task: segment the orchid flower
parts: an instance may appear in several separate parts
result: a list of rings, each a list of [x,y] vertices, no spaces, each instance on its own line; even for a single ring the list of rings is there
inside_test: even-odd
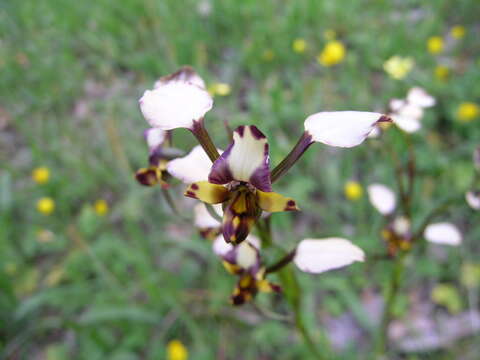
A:
[[[402,215],[395,215],[396,205],[396,196],[393,190],[382,184],[372,184],[367,189],[370,202],[377,210],[388,219],[388,224],[382,231],[382,236],[387,243],[389,255],[393,256],[400,250],[409,250],[413,241],[415,240],[410,219]],[[462,236],[456,226],[450,223],[435,223],[426,225],[423,235],[426,240],[432,243],[443,244],[455,246],[461,243]]]
[[[418,131],[421,127],[421,123],[420,121],[423,116],[424,110],[422,109],[434,106],[437,101],[423,89],[419,87],[415,87],[410,89],[407,95],[406,99],[392,99],[390,102],[391,116],[395,124],[402,130],[406,132],[411,133]]]
[[[296,203],[293,199],[285,197],[272,191],[272,183],[279,179],[298,160],[311,144],[318,142],[332,146],[349,148],[361,144],[378,122],[391,122],[389,117],[378,113],[349,111],[331,112],[320,112],[307,117],[304,123],[305,130],[297,143],[285,159],[270,172],[268,146],[266,136],[255,126],[240,126],[233,132],[233,141],[221,156],[211,140],[203,124],[205,115],[213,107],[213,100],[205,89],[204,81],[189,67],[184,67],[175,73],[160,79],[153,90],[147,90],[140,100],[141,111],[150,125],[163,130],[172,130],[178,128],[188,128],[195,136],[213,164],[208,176],[208,181],[194,181],[184,194],[210,204],[223,204],[224,211],[222,229],[225,240],[236,244],[240,243],[246,238],[262,211],[272,212],[298,210]],[[187,179],[186,172],[195,173],[195,167],[190,168],[170,165],[169,172],[180,178]]]
[[[260,254],[260,242],[258,238],[250,236],[241,244],[234,246],[225,242],[221,236],[214,241],[213,248],[214,252],[222,258],[224,266],[229,273],[240,276],[231,298],[232,305],[240,305],[253,299],[258,292],[277,292],[282,291],[280,287],[266,279],[267,274],[279,270],[279,266],[268,268],[263,265]],[[281,265],[282,267],[291,262],[304,272],[317,274],[349,265],[357,261],[364,261],[364,252],[348,240],[340,238],[328,238],[324,239],[303,239],[294,250],[287,255]]]
[[[156,128],[150,128],[144,132],[144,137],[147,143],[149,150],[149,167],[139,169],[135,175],[138,182],[143,185],[148,186],[159,184],[163,187],[168,187],[168,184],[162,179],[162,174],[166,169],[167,160],[163,152],[163,146],[169,136],[166,131]]]

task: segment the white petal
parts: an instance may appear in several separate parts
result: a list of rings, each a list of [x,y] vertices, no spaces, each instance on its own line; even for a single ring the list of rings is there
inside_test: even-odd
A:
[[[197,228],[202,229],[221,227],[221,223],[210,214],[206,207],[205,203],[198,203],[194,208],[194,224]],[[216,213],[221,217],[223,216],[222,206],[221,204],[212,205]]]
[[[381,214],[386,215],[391,213],[395,210],[396,204],[396,197],[394,192],[388,187],[384,185],[380,184],[372,184],[367,188],[369,199],[371,203]]]
[[[178,81],[174,81],[158,87],[153,90],[147,90],[139,101],[141,110],[146,120],[153,127],[157,127],[163,130],[169,130],[177,128],[192,128],[194,121],[202,118],[213,106],[213,100],[206,90],[191,83]]]
[[[207,181],[212,166],[212,162],[201,146],[197,144],[191,151],[191,152],[184,157],[175,159],[171,161],[167,164],[167,171],[173,176],[185,183],[190,184],[199,181]],[[221,155],[222,151],[218,150]]]
[[[160,145],[164,142],[166,135],[166,131],[162,130],[158,128],[151,128],[145,131],[145,135],[146,141],[150,151],[154,150]]]
[[[215,254],[221,257],[222,257],[235,247],[230,243],[227,243],[224,238],[223,235],[219,235],[214,241],[212,245],[213,250]],[[258,250],[260,250],[261,243],[259,238],[253,235],[249,235],[243,243],[247,242],[257,249]]]
[[[433,243],[449,245],[456,246],[460,244],[462,240],[462,236],[459,230],[453,224],[449,223],[436,223],[427,226],[424,233],[424,236],[426,240]]]
[[[311,115],[306,119],[304,125],[306,130],[312,137],[314,141],[320,142],[331,146],[344,147],[353,147],[361,144],[373,129],[376,123],[380,120],[387,120],[385,116],[379,113],[350,111],[341,111],[337,112],[322,112]]]
[[[407,96],[407,100],[410,104],[415,105],[426,108],[426,107],[430,107],[434,106],[436,102],[435,98],[430,95],[422,88],[418,87],[413,87],[415,88],[410,89]]]
[[[393,112],[396,112],[406,105],[406,101],[402,99],[392,99],[389,104],[390,108]]]
[[[466,193],[465,197],[468,204],[472,209],[476,210],[480,210],[480,193],[478,192],[470,191]]]
[[[315,273],[319,273],[345,266],[357,261],[364,261],[365,254],[362,249],[353,244],[348,240],[340,238],[327,238],[325,239],[306,239],[300,242],[296,250],[296,254],[294,258],[294,262],[299,269],[306,272]]]
[[[411,118],[413,117],[394,115],[394,114],[391,116],[395,124],[402,130],[408,133],[412,133],[418,131],[421,127],[421,122],[416,118]]]
[[[237,245],[236,249],[237,251],[235,260],[236,260],[237,265],[244,269],[248,269],[255,265],[258,261],[258,250],[252,245],[248,241],[244,241],[238,245]]]

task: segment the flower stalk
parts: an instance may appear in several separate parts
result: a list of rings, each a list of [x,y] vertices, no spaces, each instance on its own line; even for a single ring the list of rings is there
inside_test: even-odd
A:
[[[191,131],[207,154],[210,159],[213,162],[218,159],[220,155],[204,125],[203,117],[199,120],[194,122]]]

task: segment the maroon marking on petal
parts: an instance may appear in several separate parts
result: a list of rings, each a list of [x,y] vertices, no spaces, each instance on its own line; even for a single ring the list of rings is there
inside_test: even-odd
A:
[[[186,191],[185,194],[185,196],[197,199],[197,197],[195,193],[191,191]]]
[[[290,200],[287,202],[287,206],[292,207],[296,206],[295,205],[295,201],[291,200]]]
[[[245,136],[244,135],[245,126],[241,125],[243,126],[236,127],[238,128],[233,131],[236,132],[241,136],[239,137],[241,137]]]
[[[287,205],[284,210],[285,211],[294,211],[298,210],[297,205],[296,207],[296,202],[293,200],[289,200],[287,203]]]
[[[190,185],[191,189],[194,190],[198,190],[199,188],[198,184],[194,183]]]
[[[258,140],[266,138],[266,137],[256,126],[252,125],[249,126],[251,132],[254,137]]]
[[[392,118],[386,115],[382,115],[377,121],[378,122],[393,122]]]
[[[258,189],[265,192],[271,192],[272,190],[270,173],[269,164],[269,146],[267,142],[264,147],[264,162],[261,166],[256,169],[250,178],[249,182]]]
[[[210,183],[223,185],[233,181],[233,177],[227,161],[228,157],[229,157],[234,143],[231,143],[218,159],[213,163],[209,176],[208,180]]]

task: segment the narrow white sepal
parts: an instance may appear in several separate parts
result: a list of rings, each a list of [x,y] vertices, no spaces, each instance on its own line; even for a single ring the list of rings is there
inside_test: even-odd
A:
[[[435,98],[433,97],[429,94],[422,88],[418,87],[415,87],[410,89],[407,95],[407,100],[410,104],[425,108],[434,106],[436,102]]]
[[[347,111],[340,111],[336,112],[321,112],[308,116],[304,123],[305,129],[312,137],[314,141],[323,143],[332,146],[350,148],[361,144],[373,129],[376,123],[381,119],[383,115],[379,113],[369,112]]]
[[[427,241],[438,244],[442,244],[446,245],[457,246],[461,243],[462,239],[462,235],[455,225],[449,223],[443,222],[445,223],[437,223],[431,224],[427,226],[424,232],[424,236]]]
[[[198,181],[207,181],[212,166],[212,162],[201,146],[197,144],[186,156],[172,160],[167,165],[167,171],[176,178],[187,184],[191,184]],[[221,155],[222,152],[220,149],[217,149]]]
[[[348,240],[340,238],[326,238],[324,239],[306,239],[301,241],[297,247],[295,256],[293,261],[300,270],[311,273],[320,273],[345,266],[357,261],[363,262],[365,257],[363,250],[353,244]]]
[[[200,229],[204,229],[220,227],[221,223],[210,214],[204,203],[197,203],[194,208],[194,226]],[[223,216],[222,205],[220,204],[212,205],[215,211],[219,215],[220,219]]]
[[[147,90],[139,101],[141,110],[143,115],[149,124],[153,127],[157,127],[163,130],[170,130],[178,128],[187,128],[192,129],[194,122],[200,120],[213,107],[213,100],[206,90],[192,83],[179,81],[171,81],[152,90]]]
[[[371,184],[367,189],[369,200],[371,203],[381,214],[386,215],[391,214],[395,210],[396,204],[396,197],[394,192],[388,187],[382,184]]]

